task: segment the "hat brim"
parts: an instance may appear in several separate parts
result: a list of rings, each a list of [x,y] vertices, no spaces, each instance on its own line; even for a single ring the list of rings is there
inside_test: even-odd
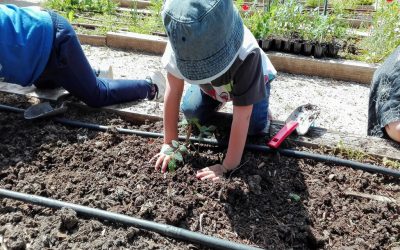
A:
[[[243,42],[244,32],[243,22],[242,21],[239,14],[236,9],[236,14],[233,21],[234,26],[229,38],[224,40],[227,41],[222,48],[216,53],[212,56],[208,58],[201,60],[183,60],[176,58],[177,67],[181,73],[186,79],[191,80],[199,80],[211,78],[216,75],[221,73],[224,69],[226,71],[228,66],[233,63]]]

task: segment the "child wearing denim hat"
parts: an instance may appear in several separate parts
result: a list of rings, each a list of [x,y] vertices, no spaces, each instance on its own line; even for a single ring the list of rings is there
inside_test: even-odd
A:
[[[162,12],[164,25],[169,39],[162,61],[164,66],[168,72],[168,81],[165,94],[164,115],[164,144],[160,152],[152,159],[156,159],[155,170],[161,169],[165,173],[170,157],[163,153],[178,136],[177,126],[179,115],[179,108],[185,81],[191,84],[184,97],[181,109],[187,119],[196,118],[202,123],[210,119],[223,104],[228,101],[233,101],[233,118],[229,143],[226,156],[222,163],[203,168],[195,175],[202,180],[208,179],[217,180],[225,173],[237,167],[240,163],[246,140],[247,134],[257,134],[267,131],[269,127],[268,110],[270,83],[275,77],[276,71],[250,31],[244,26],[239,14],[232,0],[166,0]]]

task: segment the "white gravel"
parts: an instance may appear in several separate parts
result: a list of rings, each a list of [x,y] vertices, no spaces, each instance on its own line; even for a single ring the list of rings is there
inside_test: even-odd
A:
[[[360,84],[316,77],[279,73],[277,79],[273,81],[270,99],[270,106],[274,119],[281,120],[286,120],[287,116],[298,106],[303,104],[310,103],[320,106],[321,113],[316,123],[317,126],[337,131],[362,135],[366,135],[367,127],[367,114],[368,106],[369,86]],[[104,47],[97,47],[84,45],[83,48],[91,64],[103,66],[113,65],[114,78],[129,78],[136,79],[146,77],[151,72],[155,70],[161,70],[165,76],[166,72],[161,68],[161,56],[148,54],[146,53],[117,50]],[[227,105],[224,109],[229,111],[232,105]],[[158,110],[154,113],[161,112]]]

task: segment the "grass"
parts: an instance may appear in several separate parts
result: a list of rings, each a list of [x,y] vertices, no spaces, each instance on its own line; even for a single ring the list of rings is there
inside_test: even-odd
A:
[[[345,157],[351,159],[359,161],[361,161],[372,158],[369,155],[362,151],[353,149],[345,145],[344,145],[343,141],[339,141],[337,145],[334,150],[334,153]]]
[[[382,165],[388,167],[395,169],[400,169],[400,161],[394,160],[389,159],[385,157],[382,158],[374,157],[364,152],[359,150],[353,149],[345,145],[343,141],[339,141],[337,145],[334,149],[333,151],[335,155],[339,155],[345,158],[362,162],[368,161],[372,161]]]
[[[383,165],[389,167],[396,169],[400,169],[400,161],[392,160],[385,158],[383,158]]]
[[[51,8],[66,18],[72,23],[82,23],[95,25],[97,27],[93,29],[89,29],[82,27],[75,27],[76,31],[79,33],[91,35],[104,35],[110,31],[117,31],[121,30],[144,34],[150,34],[153,32],[164,32],[164,30],[160,14],[162,5],[162,0],[151,0],[149,9],[154,14],[150,15],[144,15],[137,12],[136,5],[134,4],[130,11],[117,12],[117,4],[108,4],[107,8],[103,7],[99,7],[101,3],[108,3],[112,0],[88,0],[84,1],[72,0],[48,0],[45,4],[46,7]]]

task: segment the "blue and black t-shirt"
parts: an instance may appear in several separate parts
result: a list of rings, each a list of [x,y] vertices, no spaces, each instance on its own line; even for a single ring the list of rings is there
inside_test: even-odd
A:
[[[45,68],[51,52],[53,40],[53,26],[51,18],[49,14],[36,8],[20,8],[14,5],[4,5],[0,4],[0,80],[5,82],[14,83],[23,86],[30,86],[40,76]]]

